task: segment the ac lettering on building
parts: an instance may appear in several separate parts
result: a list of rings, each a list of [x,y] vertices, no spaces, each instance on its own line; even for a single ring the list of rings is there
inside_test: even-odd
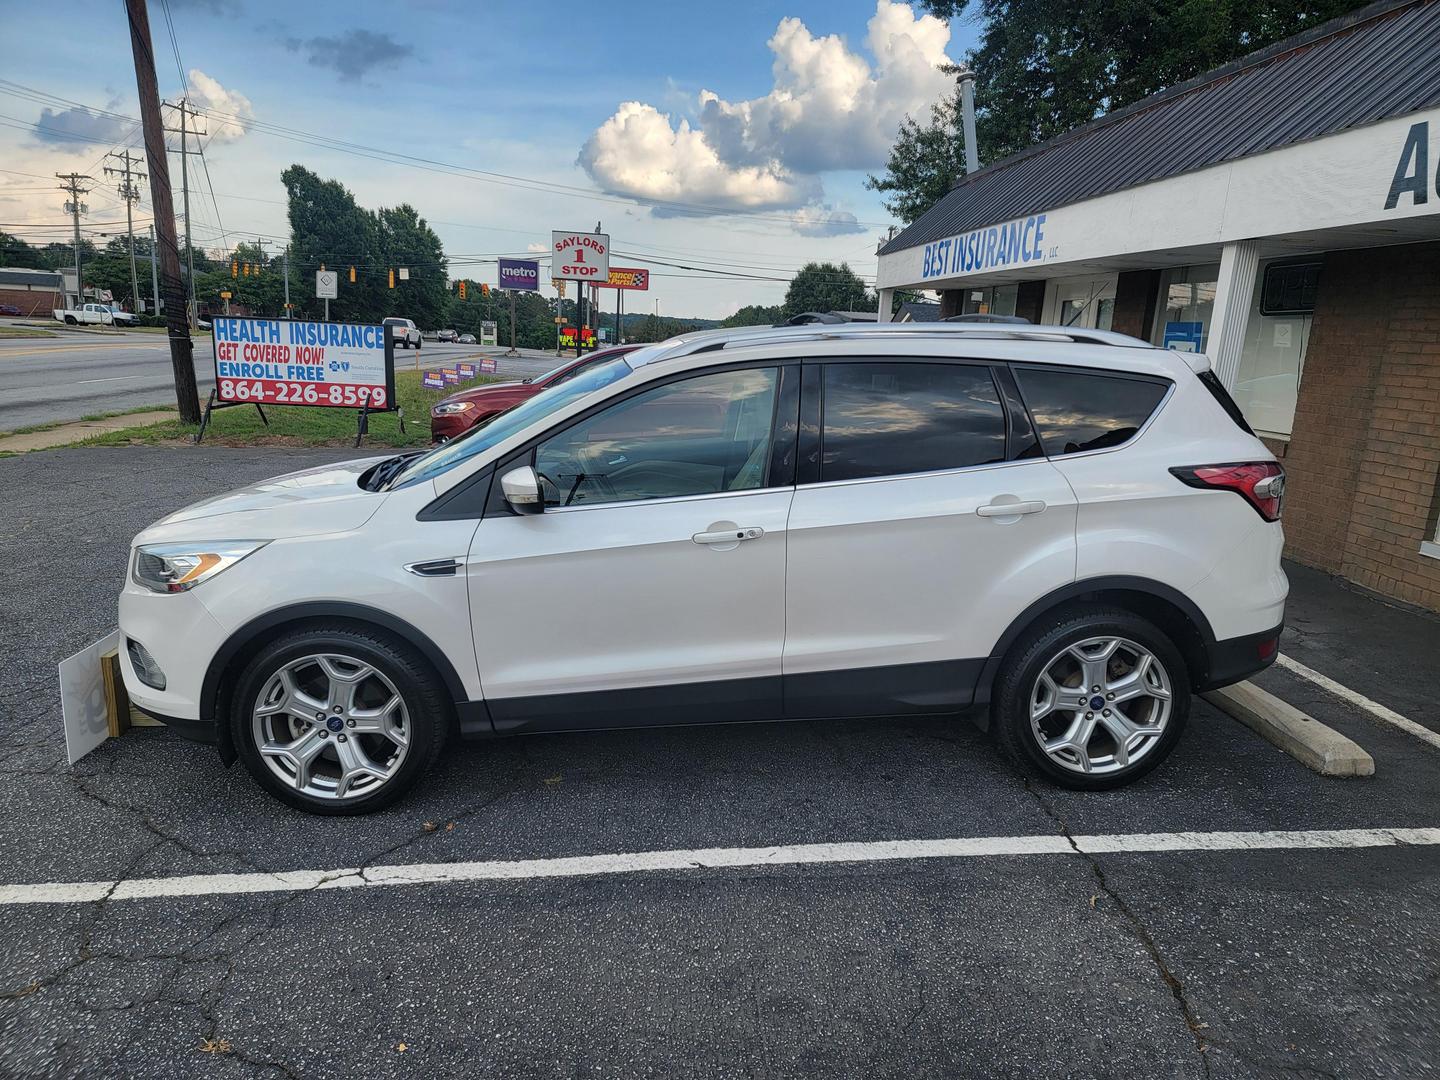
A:
[[[1431,177],[1429,166],[1429,126],[1426,120],[1412,125],[1407,134],[1384,205],[1385,210],[1395,210],[1403,194],[1409,193],[1414,206],[1427,204]],[[1434,180],[1438,197],[1440,195],[1440,170],[1437,170]]]
[[[924,246],[922,274],[923,279],[948,277],[1046,261],[1058,253],[1058,247],[1044,245],[1046,214],[1043,213],[932,242]]]

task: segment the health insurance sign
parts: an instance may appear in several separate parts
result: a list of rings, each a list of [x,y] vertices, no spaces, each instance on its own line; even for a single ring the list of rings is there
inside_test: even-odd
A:
[[[217,399],[226,402],[356,408],[366,404],[372,412],[395,408],[393,342],[383,326],[273,319],[218,317],[212,319]]]

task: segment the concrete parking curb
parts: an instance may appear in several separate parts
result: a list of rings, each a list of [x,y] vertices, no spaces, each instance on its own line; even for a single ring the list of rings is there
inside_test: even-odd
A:
[[[1354,741],[1302,712],[1270,693],[1248,682],[1241,683],[1203,694],[1205,700],[1244,724],[1315,772],[1327,776],[1371,776],[1376,772],[1373,757]]]

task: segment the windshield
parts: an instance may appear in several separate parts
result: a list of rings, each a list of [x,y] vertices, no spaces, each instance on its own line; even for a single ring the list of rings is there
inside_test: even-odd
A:
[[[484,425],[473,428],[463,435],[413,460],[391,483],[391,490],[435,477],[492,448],[510,436],[576,400],[631,373],[632,369],[622,357],[591,367],[575,377],[543,391]]]

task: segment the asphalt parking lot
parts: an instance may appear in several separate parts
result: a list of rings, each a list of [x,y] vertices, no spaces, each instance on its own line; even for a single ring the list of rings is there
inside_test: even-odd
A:
[[[65,765],[55,664],[111,629],[130,536],[160,514],[218,489],[350,454],[345,452],[209,448],[52,451],[1,461],[0,657],[8,674],[0,691],[0,884],[107,882],[100,900],[0,906],[0,1076],[131,1077],[816,1077],[1431,1076],[1440,1053],[1440,845],[1385,842],[1387,830],[1440,827],[1440,754],[1322,694],[1307,693],[1302,707],[1360,741],[1376,757],[1377,775],[1363,780],[1321,779],[1201,701],[1172,761],[1131,789],[1097,796],[1026,784],[999,760],[987,738],[963,720],[853,721],[536,737],[455,747],[419,793],[369,819],[317,819],[289,811],[209,750],[153,728],[110,741],[72,769]],[[654,851],[690,852],[655,870],[402,885],[114,899],[114,883],[132,879],[533,860]],[[961,856],[715,867],[709,849],[953,839]],[[1189,833],[1378,830],[1379,845],[1209,850]],[[1163,850],[1111,851],[1093,838],[1166,833]],[[1278,670],[1265,683],[1278,694],[1305,688]],[[1003,854],[986,854],[980,838],[1007,838]]]

